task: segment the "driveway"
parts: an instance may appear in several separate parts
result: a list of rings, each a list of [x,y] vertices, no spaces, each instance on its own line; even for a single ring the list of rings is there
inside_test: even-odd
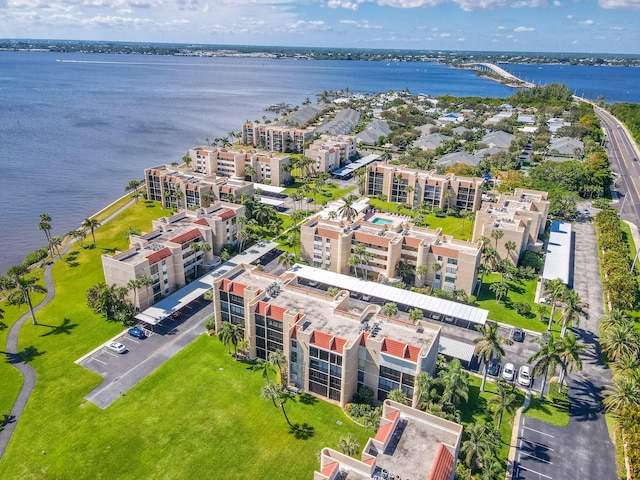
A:
[[[205,331],[204,322],[212,313],[209,302],[201,300],[193,302],[172,318],[168,318],[154,328],[146,339],[132,338],[126,331],[76,362],[86,368],[102,376],[104,381],[98,386],[84,397],[101,408],[106,408],[127,392],[131,388],[148,375],[163,365],[166,361],[185,347]],[[110,350],[105,346],[112,340],[118,341],[127,347],[127,352],[119,354]]]
[[[604,311],[602,286],[600,277],[595,230],[589,222],[573,223],[575,235],[575,256],[573,264],[578,271],[574,272],[574,289],[584,301],[589,303],[589,317],[573,330],[579,340],[586,344],[587,348],[582,357],[583,371],[571,374],[569,379],[570,419],[567,427],[557,427],[523,416],[519,427],[518,448],[513,468],[513,478],[522,479],[583,479],[616,480],[617,476],[614,446],[610,440],[601,403],[603,385],[610,379],[610,371],[600,360],[599,333],[599,317]]]

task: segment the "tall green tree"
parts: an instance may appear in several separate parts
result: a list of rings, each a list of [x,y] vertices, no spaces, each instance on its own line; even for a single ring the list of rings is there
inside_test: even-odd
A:
[[[443,396],[446,400],[454,405],[458,405],[462,401],[468,401],[469,395],[469,387],[468,374],[463,371],[460,361],[457,359],[453,359],[448,365],[446,369],[439,372],[439,378],[444,386],[444,391]]]
[[[545,283],[545,291],[544,295],[547,300],[551,302],[551,311],[547,328],[547,332],[551,330],[552,323],[554,318],[556,305],[557,305],[558,301],[562,299],[566,293],[567,289],[562,280],[558,279],[554,279]]]
[[[92,236],[93,244],[93,248],[97,247],[96,246],[95,231],[101,225],[99,221],[97,219],[93,218],[85,218],[83,222],[82,223],[82,227],[83,227],[90,230]]]
[[[564,369],[564,364],[560,356],[562,347],[562,343],[556,339],[552,332],[546,340],[536,338],[532,341],[540,345],[540,349],[528,359],[528,363],[533,363],[533,375],[542,377],[542,384],[540,392],[540,399],[543,399],[547,379],[550,372],[554,372],[558,364]]]
[[[495,249],[497,252],[498,248],[498,242],[504,235],[504,231],[500,229],[494,229],[491,233],[491,238],[495,240]]]
[[[481,330],[481,336],[474,339],[473,341],[476,346],[474,354],[484,361],[485,365],[481,387],[481,391],[484,392],[487,374],[487,364],[494,358],[501,360],[505,353],[502,344],[512,344],[513,341],[498,334],[498,324],[491,322],[485,324]]]
[[[283,388],[286,384],[286,374],[288,362],[286,357],[281,350],[277,350],[269,353],[268,359],[270,364],[274,366],[278,369],[279,374],[280,384]]]
[[[268,384],[270,382],[269,375],[272,372],[274,372],[273,366],[271,362],[262,360],[263,359],[258,359],[254,365],[252,366],[252,370],[260,372],[262,376]]]
[[[561,337],[564,338],[569,324],[575,327],[579,325],[581,315],[586,316],[587,315],[586,308],[588,308],[588,304],[582,301],[575,290],[567,290],[563,298],[564,307],[560,322],[562,326],[561,333]]]
[[[629,409],[640,405],[640,383],[637,378],[637,375],[626,375],[619,377],[614,377],[611,384],[603,392],[604,396],[603,403],[607,411],[619,416]]]
[[[26,304],[32,318],[32,324],[37,326],[37,322],[31,298],[32,293],[46,293],[47,289],[43,286],[37,283],[37,278],[33,277],[28,277],[28,268],[21,266],[9,268],[7,278],[8,280],[6,286],[11,292],[8,297],[8,304],[19,305]]]
[[[615,361],[619,360],[625,357],[636,357],[640,349],[640,339],[635,329],[633,324],[629,322],[625,325],[614,325],[604,330],[601,339],[601,344],[602,350],[610,360]]]
[[[360,445],[352,434],[348,432],[347,436],[340,437],[339,446],[341,450],[345,455],[352,456],[356,455],[360,450]]]
[[[562,340],[562,343],[560,349],[559,357],[561,361],[561,372],[559,380],[560,388],[562,390],[565,376],[573,370],[582,371],[582,363],[580,355],[585,349],[585,345],[578,342],[576,336],[569,332]]]
[[[496,386],[496,394],[488,401],[494,413],[498,415],[497,429],[499,430],[505,412],[512,416],[515,412],[517,403],[517,397],[513,386],[503,381],[499,381]]]
[[[272,401],[275,408],[281,408],[283,414],[289,426],[293,427],[288,417],[284,406],[286,402],[290,397],[290,393],[280,388],[278,384],[270,380],[266,385],[262,387],[261,397]]]
[[[358,198],[358,197],[354,195],[350,195],[342,199],[343,203],[338,209],[337,211],[339,215],[347,220],[347,222],[351,222],[355,217],[357,215],[357,211],[353,205]]]

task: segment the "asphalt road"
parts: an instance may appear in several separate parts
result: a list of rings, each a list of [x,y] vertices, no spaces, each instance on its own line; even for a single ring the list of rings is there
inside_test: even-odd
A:
[[[608,141],[606,146],[610,161],[612,170],[616,175],[614,182],[614,190],[618,195],[619,201],[617,207],[621,217],[640,226],[640,154],[632,138],[621,123],[604,109],[594,106],[594,111],[600,120],[601,124],[607,135]]]
[[[602,286],[600,277],[595,230],[589,222],[573,223],[575,235],[574,288],[583,301],[589,302],[588,315],[572,331],[587,347],[581,358],[584,369],[580,372],[570,374],[568,383],[570,400],[569,423],[566,427],[557,427],[523,416],[519,428],[518,448],[514,464],[513,478],[522,480],[581,479],[616,480],[617,476],[614,447],[609,437],[602,405],[602,387],[610,379],[610,370],[600,362],[600,349],[598,340],[599,318],[604,311]]]

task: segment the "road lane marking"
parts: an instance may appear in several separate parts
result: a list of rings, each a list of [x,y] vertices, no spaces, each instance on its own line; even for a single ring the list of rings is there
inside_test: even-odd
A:
[[[105,353],[116,358],[118,358],[118,355],[115,354],[110,352],[111,351],[105,350],[104,353]]]
[[[127,338],[126,341],[129,341],[133,342],[137,344],[141,343],[140,342],[132,338]],[[122,338],[123,341],[125,341],[125,340],[126,339]]]
[[[547,445],[537,442],[529,440],[524,439],[525,442],[532,444],[534,444],[545,449],[550,451],[554,451],[554,449],[547,446]]]
[[[107,363],[100,360],[94,357],[91,357],[91,359],[96,361],[105,365],[109,365]]]
[[[552,480],[552,477],[549,476],[536,471],[522,466],[520,465],[517,466],[518,469],[527,471],[548,479]]]
[[[629,176],[629,180],[630,179],[638,197],[640,198],[640,192],[637,187],[633,178],[630,174]]]
[[[535,429],[529,427],[523,426],[523,429],[525,429],[533,431],[549,437],[554,438],[555,438],[554,435],[549,434]]]

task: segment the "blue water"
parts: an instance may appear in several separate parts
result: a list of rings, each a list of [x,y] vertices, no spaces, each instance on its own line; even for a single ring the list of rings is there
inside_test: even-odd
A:
[[[437,64],[340,61],[307,61],[248,58],[205,58],[120,55],[0,52],[0,205],[0,273],[20,262],[28,252],[45,245],[44,235],[37,227],[40,213],[47,212],[52,216],[53,235],[59,235],[78,227],[83,220],[124,194],[124,186],[132,179],[141,179],[145,167],[179,160],[189,148],[205,143],[205,138],[227,137],[227,132],[240,130],[243,122],[273,116],[263,109],[274,103],[300,104],[307,96],[315,102],[315,95],[325,90],[338,90],[347,87],[354,92],[371,93],[408,88],[411,92],[437,95],[509,97],[513,90],[488,79],[476,77],[473,71],[457,70]],[[623,69],[609,69],[615,79]],[[640,101],[637,85],[634,90],[636,101]]]
[[[384,225],[393,224],[393,221],[388,219],[385,219],[377,217],[370,222],[377,225]]]
[[[552,65],[504,64],[499,64],[502,68],[522,79],[537,84],[564,83],[578,96],[593,100],[598,100],[600,96],[604,96],[604,101],[608,103],[623,102],[640,103],[640,68]]]

